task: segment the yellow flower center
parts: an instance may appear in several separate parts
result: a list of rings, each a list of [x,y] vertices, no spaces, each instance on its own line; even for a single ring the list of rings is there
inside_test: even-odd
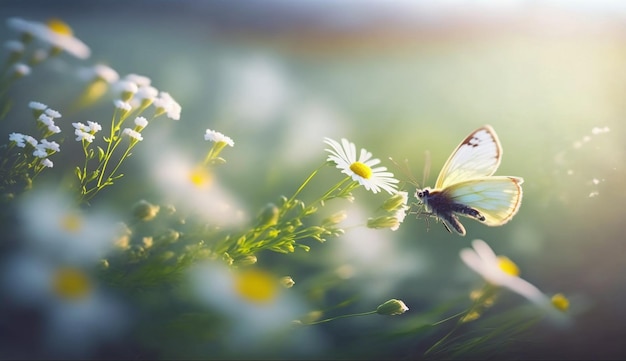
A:
[[[561,311],[567,311],[569,308],[569,301],[563,294],[559,293],[557,294],[556,294],[552,297],[551,301],[554,307]]]
[[[46,25],[47,25],[49,29],[58,34],[63,35],[69,36],[73,36],[73,32],[70,26],[61,20],[56,18],[53,18],[48,20]]]
[[[188,176],[189,181],[195,186],[202,189],[207,188],[210,183],[212,179],[211,175],[204,167],[198,166],[190,172]]]
[[[85,297],[91,291],[91,284],[87,276],[81,270],[73,268],[61,268],[55,273],[53,280],[53,288],[55,293],[62,298],[74,300]]]
[[[368,166],[363,163],[359,162],[355,162],[350,165],[350,169],[356,174],[365,179],[369,179],[372,175],[372,169]]]
[[[237,293],[245,299],[253,302],[262,303],[268,302],[275,298],[277,291],[278,282],[268,273],[260,270],[250,269],[236,274],[235,287]]]
[[[513,276],[518,276],[520,275],[520,271],[517,265],[507,257],[503,256],[498,256],[498,264],[501,269],[506,273]]]
[[[74,213],[69,213],[64,215],[61,219],[61,225],[62,229],[67,231],[71,233],[75,233],[79,231],[81,229],[82,225],[82,220],[80,216]]]

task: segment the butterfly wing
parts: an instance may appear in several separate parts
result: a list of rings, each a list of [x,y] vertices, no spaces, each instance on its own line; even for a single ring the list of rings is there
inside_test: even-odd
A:
[[[502,149],[498,138],[493,128],[488,124],[474,131],[461,142],[447,160],[438,176],[435,187],[437,189],[443,189],[454,184],[473,179],[490,176],[494,173],[500,164],[502,153]]]
[[[473,179],[454,184],[441,191],[451,202],[461,204],[476,210],[482,214],[485,218],[483,223],[489,226],[499,226],[508,222],[517,212],[521,204],[522,196],[522,190],[521,186],[523,179],[518,177],[504,176],[490,176]]]

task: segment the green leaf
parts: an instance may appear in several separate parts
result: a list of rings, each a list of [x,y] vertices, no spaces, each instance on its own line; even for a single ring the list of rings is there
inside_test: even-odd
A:
[[[80,168],[80,167],[77,166],[75,169],[75,173],[78,179],[81,181],[83,180],[82,171]]]
[[[100,170],[98,169],[94,171],[93,171],[87,180],[87,182],[89,182],[96,179],[99,175],[100,174]]]
[[[105,158],[105,152],[103,148],[99,146],[97,147],[98,151],[98,157],[99,161],[103,161]]]

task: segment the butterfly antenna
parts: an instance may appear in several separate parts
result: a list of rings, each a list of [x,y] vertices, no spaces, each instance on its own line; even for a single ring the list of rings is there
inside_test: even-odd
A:
[[[389,159],[399,170],[409,181],[410,183],[419,188],[419,184],[416,180],[411,171],[407,159],[404,159],[404,166],[400,166],[392,157],[389,157]]]
[[[431,160],[430,153],[427,149],[425,152],[425,156],[423,174],[423,179],[422,184],[426,184],[427,178],[428,180],[431,164]]]

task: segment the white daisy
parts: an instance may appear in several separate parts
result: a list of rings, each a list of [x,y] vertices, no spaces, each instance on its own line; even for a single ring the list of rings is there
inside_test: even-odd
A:
[[[547,306],[551,304],[550,299],[535,286],[523,279],[519,277],[519,270],[515,264],[509,259],[505,257],[496,255],[486,242],[478,239],[472,241],[473,249],[467,248],[460,250],[460,256],[463,262],[470,268],[483,277],[486,281],[495,286],[504,287],[525,297],[531,301],[541,306]]]
[[[63,50],[80,59],[87,59],[90,55],[90,48],[73,35],[72,29],[66,24],[60,20],[56,19],[51,19],[45,24],[37,22],[29,21],[19,18],[14,17],[7,20],[7,25],[14,30],[32,37],[35,37],[51,45],[56,49]]]
[[[62,192],[57,190],[40,188],[32,191],[26,196],[20,200],[17,216],[20,226],[24,234],[24,238],[33,249],[71,261],[91,263],[97,261],[113,248],[113,241],[115,237],[115,221],[113,215],[106,211],[94,210],[86,211],[76,206],[71,194]]]
[[[254,268],[247,268],[243,270],[231,271],[220,264],[207,263],[198,265],[189,271],[189,277],[193,292],[204,305],[223,316],[228,325],[227,331],[220,335],[226,346],[237,352],[249,353],[264,347],[273,335],[279,335],[289,330],[292,321],[305,313],[302,302],[291,293],[282,288],[279,278],[263,270]],[[246,350],[240,348],[241,343],[246,343]]]
[[[3,345],[3,350],[10,354],[26,354],[33,358],[76,359],[90,359],[99,354],[99,349],[113,341],[117,341],[129,324],[126,305],[120,300],[103,284],[99,284],[88,266],[69,262],[35,252],[18,251],[7,255],[0,266],[0,289],[3,293],[3,306],[6,312],[23,309],[36,310],[39,317],[32,327],[32,332],[35,336],[29,345],[21,343]]]
[[[380,163],[379,159],[373,158],[371,153],[362,148],[359,155],[358,160],[355,145],[344,138],[341,144],[329,138],[325,138],[325,142],[333,148],[325,150],[330,153],[327,160],[335,163],[337,168],[341,169],[342,173],[346,174],[363,186],[374,193],[378,193],[381,189],[386,191],[391,194],[396,193],[396,185],[399,181],[395,179],[393,173],[387,171],[386,167],[371,168]]]

